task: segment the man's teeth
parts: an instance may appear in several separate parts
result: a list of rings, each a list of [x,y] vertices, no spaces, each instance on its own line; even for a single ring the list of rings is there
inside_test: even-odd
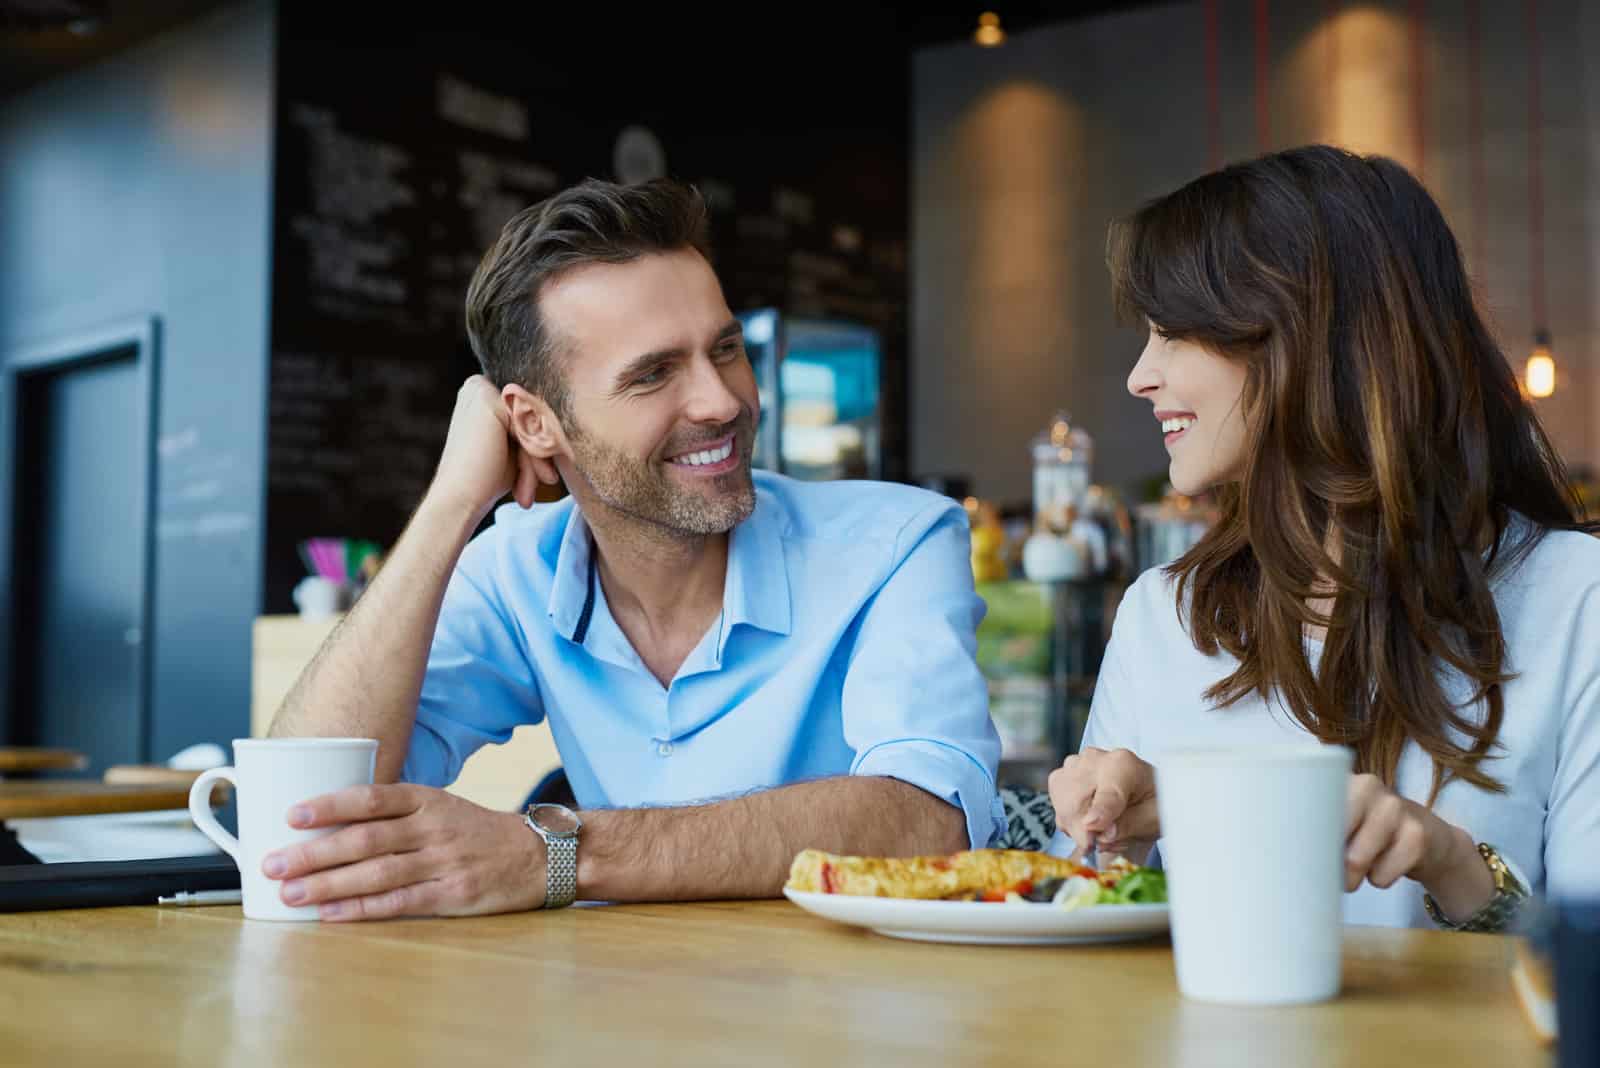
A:
[[[731,455],[734,446],[731,440],[721,447],[716,449],[684,454],[673,458],[672,463],[694,466],[709,465],[719,463],[725,460]]]
[[[1163,420],[1161,423],[1161,427],[1164,433],[1171,433],[1186,430],[1194,424],[1195,419],[1188,417],[1177,417]]]

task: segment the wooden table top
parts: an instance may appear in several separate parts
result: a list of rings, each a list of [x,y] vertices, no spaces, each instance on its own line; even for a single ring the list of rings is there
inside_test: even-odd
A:
[[[153,784],[187,788],[203,773],[198,770],[176,769],[156,764],[114,765],[107,768],[103,776],[103,782],[115,784]]]
[[[46,780],[42,781],[0,781],[0,820],[184,809],[188,806],[189,786],[173,784],[110,784],[94,780]]]
[[[79,770],[87,765],[87,757],[73,750],[62,749],[19,747],[0,747],[0,774],[49,770]]]
[[[1317,1007],[1238,1009],[1188,1002],[1177,993],[1168,941],[1077,947],[976,947],[905,942],[827,923],[783,901],[583,908],[494,917],[338,925],[244,922],[239,908],[124,908],[0,916],[0,1002],[8,1064],[215,1065],[479,1064],[626,1065],[1017,1065],[1045,1064],[1334,1066],[1404,1063],[1408,1068],[1537,1065],[1548,1059],[1521,1017],[1507,977],[1508,940],[1502,937],[1348,927],[1342,997]]]

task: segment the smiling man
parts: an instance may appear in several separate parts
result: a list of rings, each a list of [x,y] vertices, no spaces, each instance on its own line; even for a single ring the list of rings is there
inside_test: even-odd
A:
[[[629,188],[590,180],[514,216],[479,267],[467,296],[467,326],[484,371],[461,387],[436,478],[379,576],[306,671],[278,715],[273,734],[377,737],[377,785],[310,799],[290,816],[298,827],[350,825],[264,859],[286,902],[319,905],[325,919],[495,912],[603,901],[775,896],[800,849],[901,856],[983,846],[1004,824],[993,780],[1000,750],[973,650],[983,607],[973,588],[965,512],[946,498],[904,486],[867,482],[802,483],[750,468],[760,400],[739,327],[707,258],[705,207],[696,192],[662,181]],[[442,791],[474,750],[548,717],[580,811],[543,805],[520,814],[489,811]],[[532,505],[537,484],[562,479],[571,495],[557,504]],[[515,497],[478,538],[471,534],[508,491]]]

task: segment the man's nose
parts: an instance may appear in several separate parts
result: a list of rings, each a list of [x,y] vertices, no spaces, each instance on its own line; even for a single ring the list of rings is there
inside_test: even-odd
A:
[[[698,355],[691,361],[689,391],[686,416],[690,421],[708,423],[728,423],[737,418],[742,408],[741,400],[729,387],[718,365],[705,355]]]

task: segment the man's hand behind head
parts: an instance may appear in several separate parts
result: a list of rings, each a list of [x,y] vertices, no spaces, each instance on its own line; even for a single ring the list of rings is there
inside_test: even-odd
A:
[[[468,378],[458,392],[445,446],[428,495],[444,498],[480,519],[509,491],[523,507],[531,507],[539,481],[555,484],[558,477],[550,461],[536,458],[522,450],[510,433],[510,418],[500,391],[482,374]]]

